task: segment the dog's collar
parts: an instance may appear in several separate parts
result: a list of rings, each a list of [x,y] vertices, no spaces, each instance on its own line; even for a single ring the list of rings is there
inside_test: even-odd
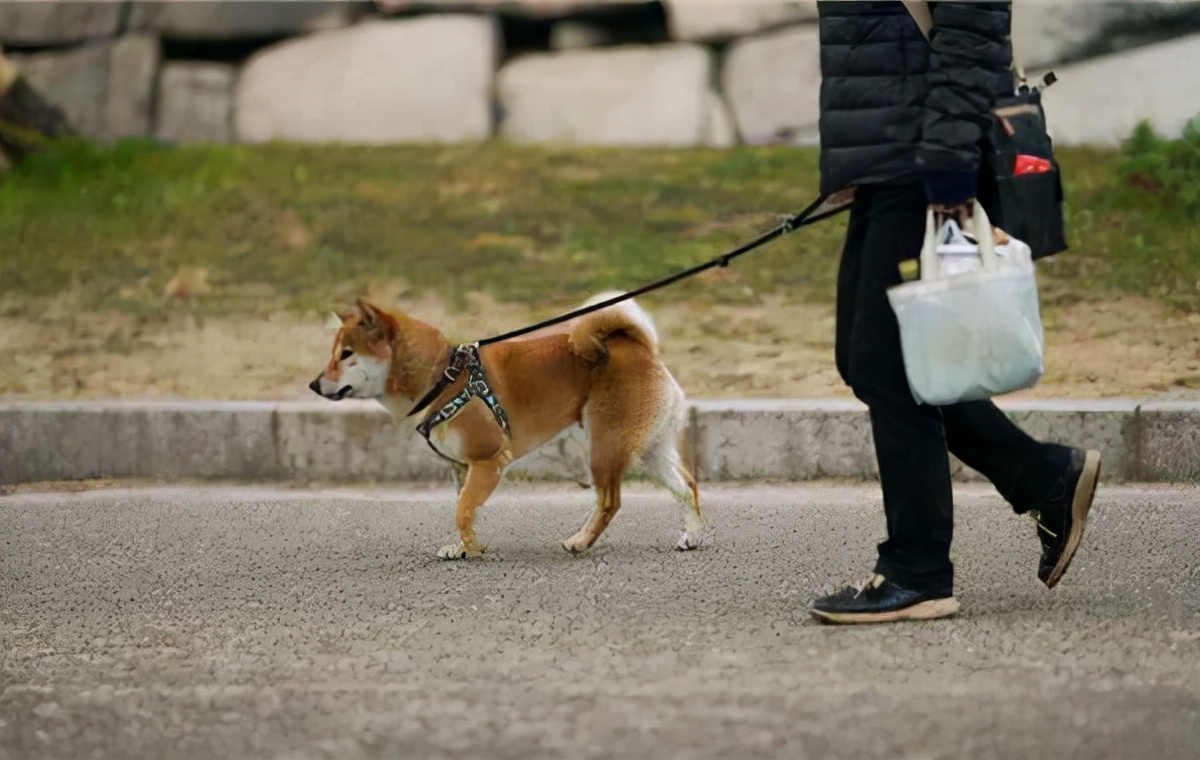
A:
[[[479,356],[479,344],[461,344],[450,353],[447,367],[438,382],[418,403],[408,415],[415,414],[430,404],[450,385],[460,377],[463,371],[467,371],[467,380],[462,390],[449,401],[417,425],[417,430],[432,444],[430,437],[433,428],[454,418],[473,397],[479,397],[492,412],[498,424],[507,436],[511,434],[508,418],[491,387]]]

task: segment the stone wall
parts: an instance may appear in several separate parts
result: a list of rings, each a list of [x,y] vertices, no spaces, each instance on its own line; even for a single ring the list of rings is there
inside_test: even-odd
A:
[[[684,146],[815,142],[819,76],[815,0],[261,0],[42,0],[0,0],[0,45],[44,94],[59,104],[82,132],[104,139],[147,135],[170,141],[253,142],[272,140],[379,142],[451,142],[494,137],[531,142]],[[1200,2],[1106,2],[1102,0],[1016,0],[1013,36],[1018,56],[1031,70],[1054,66],[1062,83],[1046,94],[1052,125],[1061,142],[1114,143],[1140,118],[1151,118],[1165,133],[1176,133],[1200,108],[1195,94],[1200,63]]]

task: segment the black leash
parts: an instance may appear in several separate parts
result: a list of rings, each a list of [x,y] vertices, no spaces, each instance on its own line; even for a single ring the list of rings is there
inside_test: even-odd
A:
[[[832,216],[849,207],[848,203],[831,209],[822,209],[829,199],[828,195],[822,195],[797,215],[790,217],[777,227],[745,245],[709,261],[609,299],[506,333],[479,341],[478,345],[482,346],[514,338],[594,312],[667,286],[715,267],[727,267],[731,260],[762,246],[795,230]]]
[[[531,325],[469,344],[476,348],[511,339],[597,311],[667,286],[715,267],[727,267],[732,260],[796,230],[833,216],[849,208],[853,193],[823,194],[798,214],[790,217],[775,228],[738,248],[706,262],[622,294]],[[414,406],[407,416],[413,416],[426,408],[457,380],[463,370],[463,364],[454,358],[463,354],[461,346],[451,353],[451,361],[439,380]],[[421,431],[429,441],[427,428]]]

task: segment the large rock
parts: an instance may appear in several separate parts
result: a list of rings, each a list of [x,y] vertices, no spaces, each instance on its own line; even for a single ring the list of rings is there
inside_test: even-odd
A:
[[[667,12],[669,29],[672,39],[692,41],[725,41],[775,27],[807,21],[815,21],[817,17],[817,0],[743,0],[739,2],[712,0],[663,0]]]
[[[352,23],[370,6],[367,2],[349,0],[161,0],[133,0],[128,27],[135,30],[153,32],[165,37],[189,39],[226,39],[271,37],[344,27]]]
[[[226,143],[231,140],[234,87],[236,72],[234,65],[203,62],[177,62],[164,65],[159,79],[158,102],[155,136],[161,139],[189,143],[201,142]]]
[[[235,124],[239,140],[251,142],[272,140],[369,142],[437,141],[446,142],[486,139],[492,132],[491,84],[500,54],[499,30],[493,18],[459,15],[434,15],[407,21],[370,21],[345,29],[319,33],[271,47],[254,56],[243,68],[237,89]]]
[[[1056,69],[1059,80],[1044,96],[1049,128],[1056,143],[1067,145],[1091,144],[1116,146],[1129,135],[1140,120],[1149,119],[1161,135],[1177,137],[1190,119],[1200,116],[1200,34]]]
[[[729,103],[743,141],[750,144],[786,143],[801,144],[818,144],[819,95],[821,82],[818,32],[813,24],[739,40],[730,47],[721,73],[722,89]]]
[[[110,48],[109,43],[97,43],[75,49],[65,53],[46,53],[30,55],[7,55],[17,64],[32,87],[43,95],[47,100],[61,108],[72,126],[85,135],[97,136],[106,130],[106,110]]]
[[[0,0],[0,44],[34,46],[48,46],[75,43],[93,38],[110,36],[119,32],[124,2],[120,0],[92,0],[88,2],[70,2],[66,0],[21,1]]]
[[[1148,39],[1165,40],[1180,35],[1175,20],[1200,11],[1200,3],[1193,0],[1124,0],[1028,0],[1014,2],[1012,38],[1017,61],[1026,68],[1038,68],[1085,57],[1100,50],[1109,51],[1120,50]]]
[[[71,124],[83,134],[101,139],[149,135],[155,82],[160,57],[159,44],[155,38],[142,35],[128,35],[111,41],[94,42],[66,52],[51,52],[12,57],[19,65],[32,86],[63,109]]]
[[[499,130],[502,136],[521,142],[551,142],[581,144],[691,146],[711,144],[722,134],[713,110],[721,110],[710,89],[711,53],[699,45],[672,44],[652,47],[638,46],[522,56],[502,68],[497,79],[497,94],[504,116]]]
[[[149,134],[152,123],[154,89],[161,56],[159,42],[156,38],[143,35],[127,35],[113,43],[109,60],[109,75],[106,117],[108,133],[112,136],[140,136]]]

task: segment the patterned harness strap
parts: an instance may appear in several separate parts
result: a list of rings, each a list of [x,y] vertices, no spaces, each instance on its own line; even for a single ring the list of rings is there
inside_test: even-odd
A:
[[[458,414],[473,397],[481,398],[492,412],[498,424],[507,436],[512,434],[506,412],[502,408],[491,387],[479,356],[479,343],[459,345],[451,354],[445,375],[452,383],[465,370],[467,374],[467,380],[462,390],[448,402],[417,425],[417,429],[433,447],[430,437],[433,428],[450,420]]]

